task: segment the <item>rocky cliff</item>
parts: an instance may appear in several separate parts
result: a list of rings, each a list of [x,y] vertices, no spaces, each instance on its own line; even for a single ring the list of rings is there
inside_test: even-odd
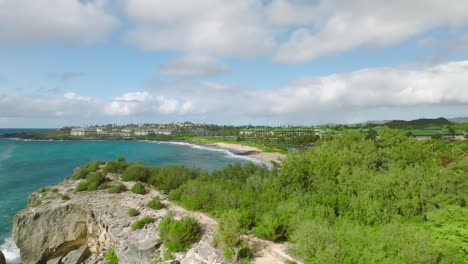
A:
[[[134,194],[128,191],[121,193],[111,194],[104,190],[88,192],[74,192],[79,181],[66,180],[59,185],[33,193],[30,197],[27,209],[18,213],[14,220],[13,236],[17,245],[20,249],[21,258],[24,264],[42,263],[46,264],[109,263],[103,258],[107,251],[114,250],[121,263],[127,264],[158,263],[163,263],[165,249],[159,237],[158,222],[171,211],[177,217],[188,215],[197,219],[203,230],[202,238],[186,252],[173,254],[174,259],[166,263],[226,263],[220,251],[210,245],[217,228],[217,223],[202,213],[190,212],[169,202],[164,196],[152,189],[145,195]],[[153,217],[156,221],[138,230],[132,230],[129,225],[144,216]],[[150,209],[146,205],[154,196],[160,196],[166,208],[159,210]],[[140,215],[132,217],[127,214],[128,208],[136,208],[140,211]],[[107,175],[115,182],[119,182],[118,175]],[[134,184],[123,182],[130,189]]]
[[[0,264],[5,264],[6,262],[5,258],[2,252],[0,250]]]

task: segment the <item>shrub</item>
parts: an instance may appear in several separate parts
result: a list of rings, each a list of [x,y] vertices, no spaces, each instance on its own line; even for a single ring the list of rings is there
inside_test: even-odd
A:
[[[59,191],[59,189],[57,188],[53,188],[52,187],[51,192],[56,193],[60,192]]]
[[[139,211],[135,208],[130,208],[127,213],[130,217],[133,217],[139,215]]]
[[[65,201],[72,199],[67,195],[61,195],[61,199]]]
[[[199,226],[196,220],[190,217],[185,217],[180,220],[175,220],[172,215],[167,216],[160,222],[159,227],[161,237],[168,251],[173,252],[186,251],[191,245],[199,240],[201,236],[201,231]]]
[[[71,178],[75,180],[88,178],[87,177],[89,173],[95,172],[99,169],[99,165],[101,165],[105,163],[101,161],[93,161],[88,164],[78,169],[78,170]]]
[[[218,231],[214,239],[214,246],[221,248],[224,252],[225,259],[239,261],[243,259],[247,259],[247,260],[251,258],[251,254],[246,242],[240,238],[241,234],[242,224],[240,220],[242,216],[238,211],[231,210],[223,214],[222,214],[219,220],[220,223]]]
[[[39,193],[44,193],[49,191],[49,188],[45,187],[44,187],[40,189],[36,192]]]
[[[195,178],[201,174],[201,170],[197,169],[191,169],[184,166],[174,165],[175,166],[156,167],[151,168],[151,175],[148,181],[148,183],[154,186],[158,189],[168,192],[177,188],[191,179]]]
[[[146,194],[146,190],[144,185],[143,184],[138,182],[139,183],[137,183],[133,186],[131,190],[133,193],[142,195]]]
[[[119,259],[117,255],[116,254],[114,249],[111,250],[106,253],[105,252],[104,259],[106,260],[110,263],[108,264],[119,264]]]
[[[118,163],[115,161],[110,161],[108,162],[107,163],[105,167],[104,166],[103,172],[105,175],[109,173],[114,173],[118,172]]]
[[[157,210],[164,208],[164,204],[161,203],[160,198],[161,197],[157,196],[153,198],[147,205],[148,207],[152,209]]]
[[[127,187],[123,184],[119,184],[117,185],[116,185],[110,188],[108,192],[111,193],[119,193],[127,191]]]
[[[141,164],[132,164],[125,169],[122,174],[121,177],[123,181],[136,181],[147,182],[151,174],[151,170],[147,167]]]
[[[138,220],[131,225],[131,229],[134,230],[136,230],[144,228],[147,224],[152,223],[155,221],[154,218],[146,216],[147,217],[141,218],[143,219]]]
[[[86,180],[78,184],[77,188],[76,186],[76,190],[77,192],[86,191],[93,191],[98,189],[98,188],[105,180],[100,173],[94,172],[92,173],[90,173],[86,178]]]

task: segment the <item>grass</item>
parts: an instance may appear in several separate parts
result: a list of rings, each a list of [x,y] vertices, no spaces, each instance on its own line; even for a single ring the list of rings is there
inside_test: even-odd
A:
[[[117,255],[116,254],[114,249],[111,250],[104,254],[104,259],[110,264],[119,264],[119,259]]]
[[[108,190],[108,193],[121,193],[127,191],[127,187],[123,184],[119,184],[117,185],[116,185],[112,187]]]
[[[134,230],[138,230],[144,228],[147,224],[152,223],[155,221],[154,218],[147,216],[140,219],[138,220],[131,225],[131,229]]]
[[[141,183],[137,182],[139,183],[137,183],[133,186],[131,190],[133,193],[143,195],[147,193],[146,190],[145,186]]]
[[[159,210],[164,208],[165,207],[164,204],[161,203],[159,196],[157,196],[153,198],[147,205],[147,207],[148,207],[155,210]]]
[[[67,195],[61,195],[61,199],[65,201],[72,199]]]
[[[127,212],[127,214],[131,217],[133,217],[138,215],[141,213],[135,208],[130,208]]]

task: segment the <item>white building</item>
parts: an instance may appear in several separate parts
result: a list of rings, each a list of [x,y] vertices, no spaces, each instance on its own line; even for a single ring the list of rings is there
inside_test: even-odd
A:
[[[97,135],[97,129],[95,128],[72,128],[71,131],[71,135],[74,136],[93,136]]]

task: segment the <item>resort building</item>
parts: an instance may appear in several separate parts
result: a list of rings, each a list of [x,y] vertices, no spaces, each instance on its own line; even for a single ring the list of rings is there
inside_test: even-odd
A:
[[[72,136],[96,136],[97,134],[97,129],[95,128],[72,128],[70,133],[71,133]]]

